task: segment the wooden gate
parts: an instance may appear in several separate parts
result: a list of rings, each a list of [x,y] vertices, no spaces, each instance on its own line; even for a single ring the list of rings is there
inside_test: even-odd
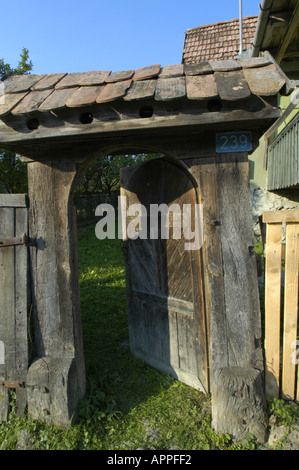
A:
[[[267,224],[265,258],[265,348],[266,370],[266,395],[273,397],[281,397],[299,401],[299,385],[298,362],[299,343],[298,338],[298,280],[299,258],[299,210],[283,210],[281,211],[271,211],[263,213],[263,222]],[[285,245],[283,242],[285,236]]]
[[[186,249],[183,227],[176,215],[171,213],[172,208],[176,207],[181,215],[186,207],[191,208],[193,220],[197,208],[199,192],[187,171],[176,162],[164,158],[150,161],[133,167],[121,169],[121,194],[126,212],[125,236],[126,273],[130,343],[132,353],[158,369],[168,372],[181,381],[204,391],[209,391],[208,365],[205,310],[203,296],[202,267],[201,250],[199,246],[195,249]],[[146,232],[134,239],[127,233],[131,223],[134,223],[135,211],[133,204],[141,204],[145,209]],[[153,217],[153,209],[164,205],[169,208],[169,220],[161,217],[157,234],[152,224],[158,220]],[[162,232],[169,226],[169,238]],[[191,231],[195,232],[196,228],[194,224]]]
[[[26,394],[25,383],[28,366],[28,327],[27,323],[28,301],[28,251],[27,247],[28,221],[27,199],[25,195],[0,194],[0,284],[1,288],[0,295],[0,420],[6,420],[8,415],[10,396],[9,391],[14,388],[16,392],[16,406],[18,415],[22,415],[26,406]]]

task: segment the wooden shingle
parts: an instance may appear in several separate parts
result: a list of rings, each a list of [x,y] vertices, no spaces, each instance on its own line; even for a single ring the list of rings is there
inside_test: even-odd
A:
[[[186,86],[184,77],[174,77],[176,78],[158,79],[157,83],[155,95],[155,99],[158,101],[167,101],[179,99],[186,97]]]

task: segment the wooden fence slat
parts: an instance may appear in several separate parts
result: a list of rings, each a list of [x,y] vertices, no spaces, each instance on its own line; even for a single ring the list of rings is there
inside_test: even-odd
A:
[[[28,278],[28,249],[24,244],[14,246],[1,246],[0,251],[0,339],[4,353],[0,363],[0,379],[11,381],[26,381],[28,362],[27,320]],[[26,195],[14,195],[0,194],[0,238],[20,236],[28,232],[27,222],[28,218]],[[0,421],[6,421],[8,416],[10,396],[10,390],[0,386]],[[19,416],[23,416],[27,403],[26,389],[17,389],[16,394],[16,411]]]
[[[280,381],[279,377],[280,365],[280,316],[281,310],[280,306],[281,298],[281,264],[282,224],[269,224],[267,227],[267,233],[265,255],[266,259],[265,266],[265,336],[266,384],[266,395],[273,397],[279,397],[279,387]]]
[[[282,394],[284,398],[290,399],[294,399],[295,393],[296,367],[295,361],[291,360],[292,351],[297,335],[298,303],[298,267],[299,245],[299,224],[292,223],[286,225],[286,249],[285,272],[285,287],[284,310],[283,352],[282,383]]]
[[[0,339],[4,344],[5,355],[4,360],[4,364],[0,365],[0,379],[6,380],[15,378],[11,376],[14,363],[14,350],[12,347],[14,336],[12,329],[14,322],[14,292],[11,287],[14,282],[14,247],[6,247],[0,249],[0,284],[1,288],[0,303]],[[9,207],[0,208],[0,238],[9,237],[14,237],[14,209]],[[3,388],[0,388],[0,420],[7,421],[9,402],[9,392]]]

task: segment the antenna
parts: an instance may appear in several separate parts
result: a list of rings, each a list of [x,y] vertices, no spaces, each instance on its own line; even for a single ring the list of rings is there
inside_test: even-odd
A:
[[[239,39],[240,43],[239,54],[242,54],[243,50],[243,21],[242,4],[242,0],[239,0]]]

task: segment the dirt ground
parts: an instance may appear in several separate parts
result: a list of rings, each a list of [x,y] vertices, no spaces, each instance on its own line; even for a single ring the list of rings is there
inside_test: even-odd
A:
[[[290,430],[283,426],[272,425],[270,429],[269,437],[267,445],[265,446],[266,448],[275,446],[275,444],[283,443],[279,447],[279,449],[284,450],[299,450],[299,420],[297,420],[294,426]]]

